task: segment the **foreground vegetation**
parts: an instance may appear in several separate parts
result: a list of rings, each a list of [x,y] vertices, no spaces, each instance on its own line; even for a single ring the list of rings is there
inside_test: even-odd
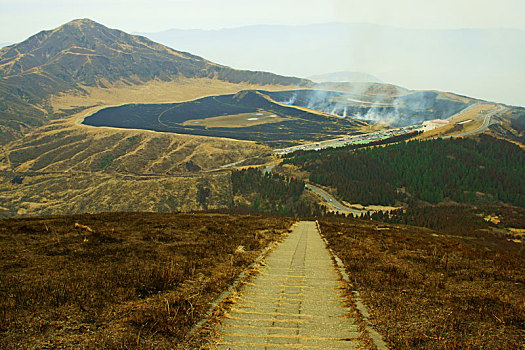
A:
[[[421,200],[432,203],[438,203],[448,198],[458,202],[477,203],[495,203],[501,201],[525,207],[525,183],[522,178],[525,173],[525,152],[517,145],[485,135],[481,135],[476,139],[438,139],[426,141],[410,141],[384,147],[369,148],[346,152],[337,152],[319,155],[303,155],[286,161],[310,172],[310,181],[333,188],[342,199],[352,203],[392,205],[399,201],[414,203]]]
[[[515,243],[498,234],[493,225],[480,218],[456,222],[456,230],[444,224],[443,229],[429,230],[411,226],[385,224],[368,220],[325,218],[320,220],[321,229],[330,246],[343,261],[354,288],[358,290],[371,310],[373,323],[392,349],[518,349],[523,347],[525,340],[525,250],[523,243]],[[523,219],[523,211],[518,217],[510,218],[510,222]],[[438,221],[446,222],[446,210]],[[429,214],[440,215],[439,210]],[[477,227],[469,227],[475,221]]]
[[[263,217],[223,214],[106,213],[102,214],[0,220],[0,348],[114,348],[167,349],[176,346],[183,348],[198,348],[198,343],[188,343],[187,332],[203,316],[209,305],[270,242],[278,240],[294,221],[288,217]],[[319,218],[321,230],[332,248],[342,259],[355,289],[360,291],[372,314],[372,323],[393,349],[520,348],[525,340],[525,249],[523,243],[508,234],[514,229],[523,232],[525,211],[517,207],[495,207],[439,206],[376,214],[372,218],[389,222],[338,217]],[[300,182],[273,175],[262,176],[260,171],[240,180],[242,186],[256,188],[265,182],[272,185],[260,198],[300,198]],[[403,222],[426,227],[406,226]]]
[[[139,213],[106,214],[0,220],[0,348],[12,349],[33,348],[133,348],[150,349],[173,348],[174,344],[184,344],[184,338],[188,331],[203,315],[212,300],[271,242],[279,238],[291,225],[293,219],[209,214],[194,215]]]

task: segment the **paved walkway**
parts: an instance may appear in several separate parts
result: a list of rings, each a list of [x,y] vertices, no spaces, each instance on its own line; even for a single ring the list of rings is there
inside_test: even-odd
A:
[[[260,275],[243,289],[236,303],[218,327],[221,338],[218,343],[218,349],[300,349],[304,348],[321,349],[350,349],[365,348],[357,338],[359,336],[358,327],[348,315],[348,310],[344,304],[346,300],[342,293],[341,284],[328,251],[316,228],[315,222],[300,222],[296,228],[265,260],[266,265]]]

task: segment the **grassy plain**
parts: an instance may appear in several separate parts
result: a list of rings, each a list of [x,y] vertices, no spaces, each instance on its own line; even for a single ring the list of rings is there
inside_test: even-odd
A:
[[[288,90],[293,88],[293,86],[270,85],[262,85],[242,83],[232,83],[215,79],[195,78],[193,79],[181,78],[175,81],[169,81],[151,80],[139,85],[129,85],[121,82],[119,83],[107,84],[109,88],[83,86],[84,93],[75,92],[58,94],[50,98],[49,101],[55,113],[80,107],[95,106],[110,106],[128,103],[169,103],[189,101],[207,96],[234,93],[244,90],[254,90],[259,89],[273,91]]]
[[[0,220],[0,347],[6,349],[55,348],[171,349],[175,347],[188,348],[184,345],[186,334],[208,309],[210,303],[269,243],[278,239],[291,225],[294,219],[200,214],[108,213],[109,214],[43,217],[31,219]]]

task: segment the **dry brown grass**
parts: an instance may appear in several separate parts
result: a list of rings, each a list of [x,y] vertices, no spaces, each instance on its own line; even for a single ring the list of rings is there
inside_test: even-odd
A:
[[[203,170],[215,169],[223,165],[270,151],[268,147],[251,142],[225,139],[138,130],[125,130],[108,128],[68,127],[53,124],[39,129],[32,134],[9,145],[5,152],[7,156],[0,163],[0,168],[21,171],[42,171],[47,172],[115,170],[119,172],[142,174],[161,174],[187,172],[183,165],[191,160]],[[105,156],[112,163],[100,168],[100,160]]]
[[[0,162],[0,169],[24,171],[58,171],[85,170],[86,161],[90,163],[96,154],[110,151],[123,141],[133,139],[136,148],[122,155],[136,168],[145,167],[138,173],[166,173],[168,167],[174,168],[187,161],[198,159],[202,160],[198,165],[203,169],[208,170],[252,156],[256,153],[268,152],[267,147],[257,145],[253,142],[241,141],[228,139],[148,131],[99,127],[95,128],[81,124],[83,118],[102,108],[125,103],[154,103],[186,101],[206,96],[237,92],[246,89],[265,89],[272,90],[289,89],[294,87],[247,85],[249,84],[233,84],[211,79],[182,79],[176,82],[162,82],[154,80],[140,85],[116,85],[106,89],[85,87],[87,94],[73,93],[50,97],[50,103],[56,112],[62,109],[67,110],[80,107],[90,107],[82,111],[75,113],[32,131],[22,138],[3,148],[6,155]],[[77,148],[79,152],[90,152],[89,157],[76,162],[71,156],[62,157],[59,153],[68,152],[69,146]],[[22,157],[23,161],[12,160],[14,153],[25,153],[30,156]],[[157,152],[144,154],[143,150],[154,144]],[[145,162],[130,156],[138,154],[142,157],[146,156]],[[64,144],[69,140],[74,145]],[[154,165],[153,169],[147,168]]]
[[[294,89],[294,86],[266,85],[240,84],[236,84],[214,79],[185,79],[181,78],[180,80],[167,82],[156,80],[152,80],[139,85],[114,84],[106,88],[84,87],[86,94],[76,93],[61,94],[51,97],[49,101],[55,112],[59,112],[62,109],[70,109],[82,106],[105,105],[103,106],[117,105],[127,103],[170,103],[188,101],[207,96],[234,93],[244,90],[259,89],[272,91],[287,90]]]
[[[34,129],[22,138],[2,148],[0,155],[0,180],[0,216],[56,214],[109,211],[185,211],[202,209],[195,199],[196,185],[200,183],[212,190],[212,197],[208,208],[225,208],[230,197],[228,193],[230,182],[227,174],[214,176],[206,173],[225,165],[270,152],[269,147],[247,141],[138,130],[125,130],[113,128],[95,128],[79,124],[82,118],[98,109],[111,105],[134,102],[169,102],[189,100],[215,94],[234,93],[244,89],[262,88],[272,90],[289,89],[294,87],[266,86],[234,84],[208,79],[188,79],[175,82],[150,81],[138,86],[118,85],[105,89],[86,88],[87,94],[65,94],[51,98],[51,103],[56,111],[88,106],[95,106],[52,121],[47,125]],[[11,181],[15,174],[25,177],[23,183],[14,186]],[[143,175],[159,177],[144,178]]]
[[[196,185],[200,184],[211,190],[208,209],[228,207],[231,195],[229,174],[209,172],[228,164],[269,152],[269,148],[255,143],[223,139],[129,130],[65,127],[59,122],[39,129],[34,133],[11,144],[0,157],[0,212],[0,216],[58,214],[110,211],[186,211],[203,209],[196,201]],[[21,176],[24,180],[17,184],[11,183],[14,176]]]
[[[229,172],[216,173],[184,176],[137,176],[107,173],[84,173],[29,175],[25,175],[22,184],[11,184],[12,175],[6,174],[0,178],[0,217],[47,215],[128,211],[170,212],[177,211],[187,212],[205,209],[198,200],[198,186],[209,189],[209,195],[206,199],[206,205],[207,209],[227,208],[231,202],[231,181]]]
[[[168,349],[178,345],[183,347],[185,335],[207,310],[210,302],[253,260],[266,245],[280,237],[292,223],[292,219],[276,219],[245,216],[125,213],[121,214],[108,214],[9,220],[0,221],[0,347],[8,349],[43,348],[81,348],[94,349],[107,348]],[[75,223],[90,227],[93,232],[75,228]],[[243,246],[245,252],[234,254],[239,246]]]
[[[328,240],[332,249],[341,257],[352,282],[370,308],[374,325],[393,349],[455,349],[462,348],[519,349],[525,345],[525,250],[523,246],[488,234],[484,237],[454,237],[442,235],[438,232],[408,226],[392,225],[354,219],[322,219],[321,230]]]

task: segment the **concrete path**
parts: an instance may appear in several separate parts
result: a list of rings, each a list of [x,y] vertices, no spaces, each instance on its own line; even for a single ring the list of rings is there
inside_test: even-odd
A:
[[[265,266],[260,275],[242,290],[236,302],[217,328],[220,338],[217,345],[217,349],[301,349],[305,348],[320,349],[351,349],[364,348],[363,344],[356,338],[360,335],[358,327],[348,315],[348,310],[343,303],[347,300],[342,294],[342,286],[328,251],[317,230],[315,222],[300,222],[293,232],[265,259]]]

